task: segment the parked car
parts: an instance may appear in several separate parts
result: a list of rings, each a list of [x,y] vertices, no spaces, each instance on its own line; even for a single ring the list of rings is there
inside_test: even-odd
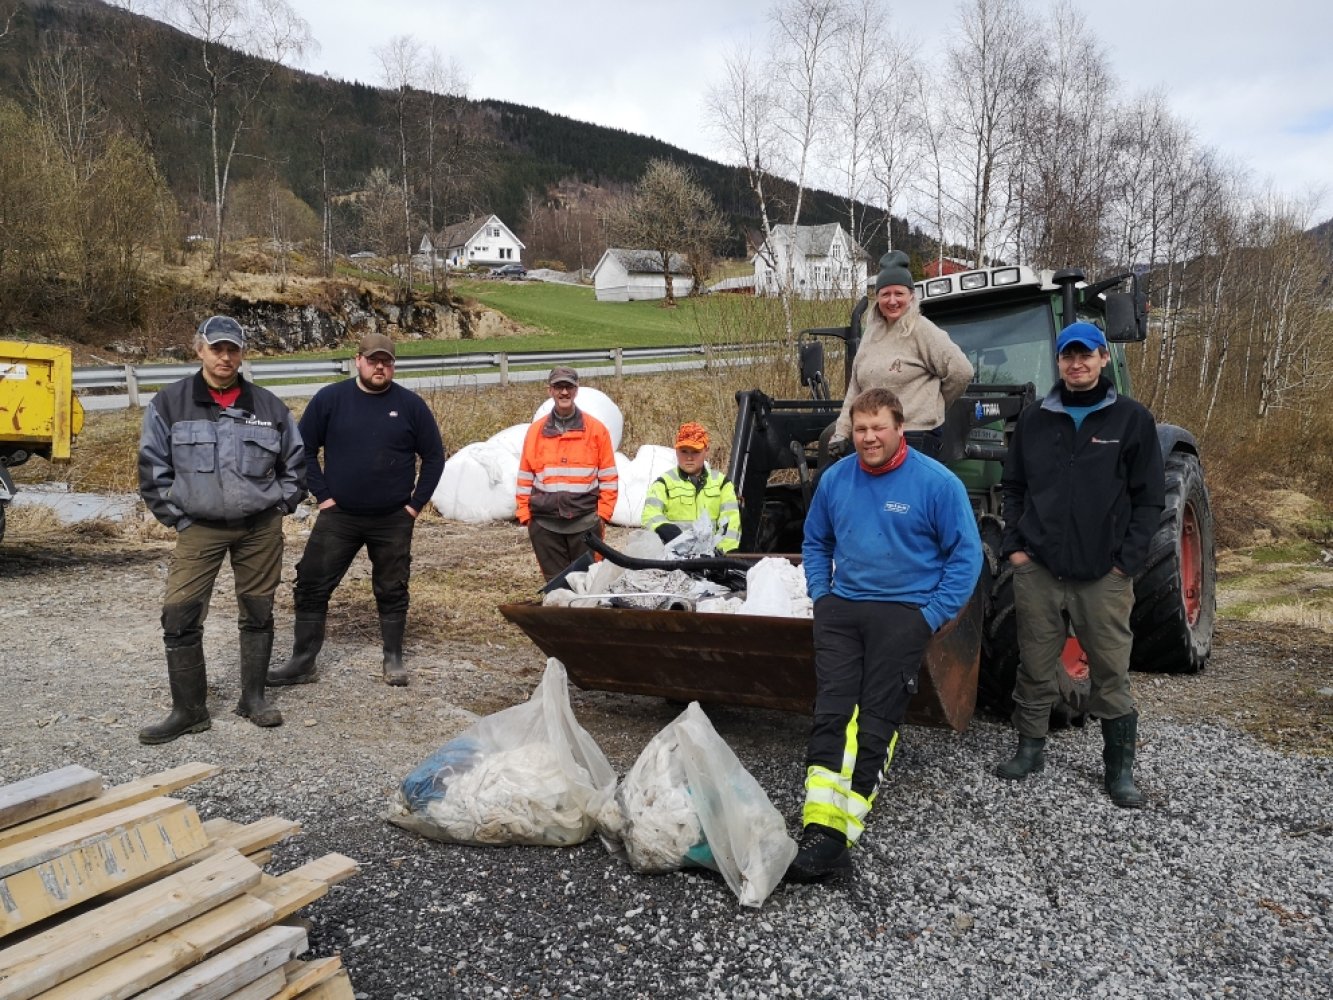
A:
[[[515,262],[502,265],[491,269],[489,273],[491,278],[504,279],[521,279],[525,277],[527,273],[526,267],[520,263]]]

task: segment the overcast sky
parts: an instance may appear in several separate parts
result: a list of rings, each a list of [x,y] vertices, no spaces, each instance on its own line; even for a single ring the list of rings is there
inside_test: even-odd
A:
[[[724,59],[737,43],[765,42],[770,0],[581,0],[563,3],[497,0],[291,0],[312,26],[322,51],[308,59],[304,68],[376,84],[380,75],[373,49],[404,33],[456,60],[468,78],[470,98],[505,100],[656,137],[706,157],[724,158],[702,123],[704,94],[719,78]],[[1325,0],[1189,3],[1181,0],[1075,0],[1105,49],[1126,96],[1161,87],[1175,112],[1194,127],[1200,140],[1249,170],[1256,188],[1269,181],[1278,192],[1295,197],[1320,194],[1312,223],[1333,215],[1333,4]],[[927,63],[937,58],[947,40],[955,6],[888,1],[892,28],[915,41]],[[1029,11],[1047,11],[1045,0],[1027,0]]]

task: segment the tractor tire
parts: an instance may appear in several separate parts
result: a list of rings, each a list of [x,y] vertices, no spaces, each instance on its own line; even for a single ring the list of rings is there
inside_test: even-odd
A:
[[[982,635],[982,647],[978,689],[978,703],[997,714],[1009,716],[1013,709],[1013,691],[1020,659],[1014,610],[1013,566],[1001,556],[1001,530],[997,520],[986,518],[980,526],[984,552],[983,567],[984,591],[988,597]]]
[[[1161,524],[1151,541],[1145,569],[1135,579],[1136,602],[1130,619],[1134,637],[1130,669],[1175,674],[1193,674],[1203,670],[1211,653],[1216,610],[1216,573],[1213,520],[1201,464],[1196,455],[1178,450],[1165,457],[1166,503]]]
[[[5,530],[5,521],[7,504],[4,503],[0,503],[0,541],[3,541]]]

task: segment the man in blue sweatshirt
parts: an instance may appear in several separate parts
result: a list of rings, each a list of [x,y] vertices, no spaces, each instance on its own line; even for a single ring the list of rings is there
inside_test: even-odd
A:
[[[363,544],[372,565],[372,586],[380,618],[384,681],[393,686],[408,684],[402,649],[409,598],[410,549],[415,519],[433,494],[445,468],[445,451],[434,416],[420,395],[393,382],[396,354],[393,340],[379,333],[363,337],[355,358],[356,378],[325,386],[312,399],[298,424],[307,455],[307,480],[320,512],[296,571],[294,652],[286,664],[269,672],[268,685],[302,684],[316,681],[316,658],[324,641],[328,601]]]
[[[800,849],[787,874],[792,881],[815,881],[850,868],[849,846],[857,842],[892,756],[929,638],[962,610],[975,589],[982,564],[982,548],[974,515],[962,482],[941,464],[909,448],[903,435],[904,412],[896,394],[875,387],[856,396],[850,411],[855,454],[838,461],[821,478],[806,520],[802,553],[808,592],[813,601],[817,691],[807,755],[806,793]]]

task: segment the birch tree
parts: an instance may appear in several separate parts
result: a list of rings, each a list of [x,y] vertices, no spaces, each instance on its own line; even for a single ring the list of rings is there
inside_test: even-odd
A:
[[[177,68],[176,79],[185,101],[200,118],[208,136],[212,188],[214,237],[213,269],[219,274],[224,272],[225,223],[231,172],[241,139],[262,96],[278,68],[287,60],[298,61],[317,47],[308,23],[284,0],[163,0],[163,12],[167,22],[194,37],[195,60]]]
[[[776,261],[772,253],[774,225],[770,202],[770,188],[777,175],[770,173],[779,157],[781,134],[776,124],[776,108],[769,77],[761,59],[752,49],[738,48],[725,60],[723,81],[711,87],[706,101],[709,125],[720,138],[728,156],[740,165],[757,205],[762,233],[756,253],[767,254],[770,268],[776,269]],[[795,334],[790,289],[782,282],[778,288],[788,341],[794,340]]]
[[[400,232],[395,257],[399,259],[400,295],[404,303],[410,299],[413,282],[413,255],[414,251],[412,197],[410,165],[410,128],[414,87],[418,85],[423,55],[419,44],[411,35],[399,35],[373,51],[381,70],[381,80],[393,96],[394,128],[397,146]]]
[[[980,265],[993,258],[999,245],[1010,236],[1009,227],[1016,207],[1013,180],[1023,152],[1032,96],[1040,77],[1040,53],[1018,0],[969,0],[961,9],[955,38],[947,50],[945,82],[949,105],[947,116],[950,128],[952,173],[957,182],[956,196],[964,215],[966,241],[972,248]]]

